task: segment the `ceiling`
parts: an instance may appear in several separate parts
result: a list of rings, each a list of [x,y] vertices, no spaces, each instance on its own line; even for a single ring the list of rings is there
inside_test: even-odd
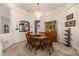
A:
[[[51,11],[53,11],[66,5],[68,3],[39,3],[39,7],[40,11],[45,13]],[[38,8],[38,7],[37,3],[15,3],[16,6],[26,11],[31,12],[35,12]]]

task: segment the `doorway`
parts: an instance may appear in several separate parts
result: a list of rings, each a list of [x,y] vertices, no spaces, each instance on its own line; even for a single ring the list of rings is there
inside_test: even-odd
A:
[[[35,34],[39,34],[40,26],[40,21],[39,20],[35,20]]]

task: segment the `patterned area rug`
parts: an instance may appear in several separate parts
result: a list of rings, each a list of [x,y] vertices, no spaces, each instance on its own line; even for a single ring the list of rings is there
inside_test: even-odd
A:
[[[14,44],[5,50],[3,52],[3,56],[35,56],[35,50],[34,48],[31,52],[28,48],[25,47],[26,43],[23,41],[24,42],[19,42],[15,44]],[[53,44],[54,48],[54,50],[53,52],[51,48],[51,56],[78,56],[78,54],[77,50],[71,47],[67,47],[63,45],[65,44],[59,43],[58,42]],[[37,49],[36,56],[50,56],[49,53],[49,51],[48,50],[44,50],[42,51],[39,49],[38,51]]]

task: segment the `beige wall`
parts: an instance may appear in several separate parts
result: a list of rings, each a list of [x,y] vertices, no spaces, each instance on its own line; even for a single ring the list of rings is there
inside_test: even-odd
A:
[[[36,16],[31,13],[26,12],[23,10],[15,7],[15,6],[11,4],[9,5],[10,7],[10,17],[11,15],[10,19],[11,23],[10,24],[11,28],[10,26],[11,30],[10,33],[6,34],[0,34],[0,39],[3,46],[3,49],[5,49],[13,44],[17,42],[26,40],[25,33],[23,32],[19,32],[19,30],[14,30],[16,29],[16,25],[19,25],[19,21],[29,21],[30,23],[30,31],[34,32],[34,20],[40,20],[42,22],[40,24],[42,25],[40,29],[39,30],[39,31],[43,31],[43,26],[42,23],[44,22],[39,19],[35,17]]]
[[[78,15],[79,11],[79,4],[74,4],[74,5],[66,10],[63,11],[55,14],[54,12],[54,14],[52,13],[44,18],[47,22],[48,21],[50,20],[51,21],[56,20],[57,22],[57,35],[58,41],[64,43],[64,37],[65,39],[64,33],[65,35],[65,29],[69,28],[67,27],[65,27],[65,23],[67,20],[66,19],[66,15],[73,13],[74,13],[74,19],[71,20],[76,20],[76,26],[75,27],[71,27],[70,26],[72,35],[71,38],[72,38],[71,42],[72,46],[78,50],[79,48],[79,43],[78,45],[79,41],[78,33],[79,31],[78,32],[79,28],[78,25],[79,27],[79,18],[78,20],[79,16],[79,13]]]

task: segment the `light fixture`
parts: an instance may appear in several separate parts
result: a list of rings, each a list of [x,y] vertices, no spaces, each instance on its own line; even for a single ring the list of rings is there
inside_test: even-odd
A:
[[[40,18],[42,14],[39,7],[39,3],[37,3],[37,10],[35,12],[36,17],[39,18]]]

